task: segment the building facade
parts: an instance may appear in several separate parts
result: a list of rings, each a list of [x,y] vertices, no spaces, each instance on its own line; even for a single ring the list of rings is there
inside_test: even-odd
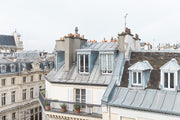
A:
[[[12,34],[14,35],[0,35],[0,56],[9,55],[11,55],[15,52],[22,51],[23,49],[23,43],[20,39],[21,35],[20,37],[20,34],[16,33],[16,31]]]
[[[45,96],[40,92],[39,99],[43,109],[43,120],[99,120],[103,119],[103,114],[102,110],[101,101],[105,91],[107,91],[107,87],[111,84],[111,81],[115,81],[118,83],[122,73],[122,65],[124,61],[123,57],[128,59],[129,54],[130,54],[129,50],[140,50],[140,40],[136,34],[136,38],[131,34],[130,29],[126,29],[126,31],[122,33],[125,36],[119,36],[118,40],[119,39],[124,39],[120,41],[115,40],[111,40],[111,42],[103,41],[105,42],[89,42],[78,34],[77,31],[74,35],[70,34],[62,39],[56,41],[55,63],[55,67],[45,78],[46,85]],[[66,110],[64,112],[63,110],[65,106]],[[129,42],[133,44],[126,44]],[[78,111],[80,107],[80,114]],[[121,48],[121,53],[119,48]],[[50,109],[48,108],[50,104]]]
[[[44,56],[40,56],[40,53],[36,51],[26,52],[28,51],[22,51],[20,52],[15,54],[15,56],[7,57],[1,57],[0,60],[0,119],[3,120],[42,120],[42,110],[40,105],[38,101],[38,94],[40,90],[45,88],[45,85],[44,76],[54,67],[53,58],[48,58]]]

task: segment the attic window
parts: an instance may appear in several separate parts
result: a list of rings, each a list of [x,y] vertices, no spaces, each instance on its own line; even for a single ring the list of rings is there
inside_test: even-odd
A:
[[[1,73],[5,73],[6,71],[6,66],[4,65],[0,65],[1,69]]]
[[[164,73],[164,88],[166,88],[170,89],[174,88],[174,73]]]
[[[88,73],[89,71],[89,55],[85,54],[83,55],[79,55],[79,72],[82,73]]]
[[[107,74],[112,73],[113,67],[113,55],[111,54],[101,54],[101,70],[102,74]]]
[[[11,64],[10,67],[11,72],[15,72],[15,67],[17,67],[13,64]]]
[[[141,80],[142,76],[141,78],[141,72],[133,72],[132,76],[133,74],[132,78],[133,78],[132,84],[135,85],[141,85],[142,83],[142,78]]]

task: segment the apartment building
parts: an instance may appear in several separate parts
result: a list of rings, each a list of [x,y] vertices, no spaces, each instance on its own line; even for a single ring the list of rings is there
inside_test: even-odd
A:
[[[15,56],[11,56],[9,57],[5,56],[0,58],[0,119],[3,120],[42,120],[42,109],[38,101],[38,94],[40,90],[45,88],[45,85],[44,76],[54,67],[53,58],[45,56],[40,56],[40,53],[37,51],[23,51],[15,53]]]
[[[107,91],[107,87],[111,84],[111,81],[115,81],[118,83],[122,75],[123,70],[122,72],[124,61],[123,57],[128,59],[131,50],[140,50],[140,40],[137,36],[135,37],[131,34],[130,29],[127,28],[122,34],[125,36],[119,36],[118,39],[124,39],[124,41],[116,40],[111,40],[111,42],[107,42],[107,40],[103,40],[103,42],[91,41],[87,41],[84,37],[79,35],[76,28],[75,34],[70,34],[59,40],[56,40],[55,55],[55,68],[49,72],[45,78],[46,90],[40,93],[39,100],[42,106],[43,114],[43,120],[99,120],[104,119],[102,109],[101,100],[103,97],[105,91]]]

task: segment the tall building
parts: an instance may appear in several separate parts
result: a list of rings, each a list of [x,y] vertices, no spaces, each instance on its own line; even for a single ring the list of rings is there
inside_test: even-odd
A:
[[[117,92],[115,91],[107,91],[108,86],[112,86],[115,83],[119,84],[123,71],[122,72],[124,62],[125,62],[124,58],[128,59],[130,58],[131,50],[140,50],[140,40],[136,34],[135,38],[131,33],[130,29],[127,28],[122,34],[118,36],[118,40],[111,40],[111,42],[107,42],[107,39],[102,42],[95,42],[97,41],[88,42],[84,37],[79,35],[76,28],[76,34],[70,34],[59,40],[56,40],[55,55],[55,68],[45,77],[45,81],[46,87],[45,91],[40,92],[39,100],[42,106],[43,114],[43,120],[99,120],[104,119],[103,116],[101,101],[105,92]]]
[[[17,52],[23,50],[23,43],[20,39],[21,35],[20,37],[20,34],[17,34],[16,31],[12,34],[14,35],[0,35],[0,56],[5,55],[9,55],[15,53],[13,52]]]
[[[3,120],[42,120],[42,110],[40,105],[38,101],[38,94],[40,90],[45,88],[44,80],[44,76],[54,67],[53,58],[44,56],[40,56],[40,52],[34,51],[21,51],[15,53],[14,56],[5,56],[0,58],[0,119]]]

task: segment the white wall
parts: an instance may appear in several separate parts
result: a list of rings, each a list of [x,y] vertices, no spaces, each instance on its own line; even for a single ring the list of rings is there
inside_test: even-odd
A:
[[[54,99],[62,101],[65,101],[74,102],[75,95],[74,94],[74,90],[77,89],[86,89],[86,102],[90,104],[99,104],[99,105],[101,104],[101,100],[105,90],[106,90],[106,87],[98,86],[94,86],[80,85],[76,85],[60,84],[54,84],[47,81],[46,82],[46,97],[50,99]]]
[[[122,117],[134,118],[136,120],[143,120],[141,119],[146,120],[179,120],[180,118],[180,117],[173,115],[164,114],[151,112],[143,111],[128,109],[116,107],[110,107],[110,118],[109,120],[120,120],[120,117],[124,116]],[[107,112],[108,112],[106,107],[103,107],[103,116],[107,116]],[[107,117],[103,117],[103,120],[107,120],[109,119]]]

